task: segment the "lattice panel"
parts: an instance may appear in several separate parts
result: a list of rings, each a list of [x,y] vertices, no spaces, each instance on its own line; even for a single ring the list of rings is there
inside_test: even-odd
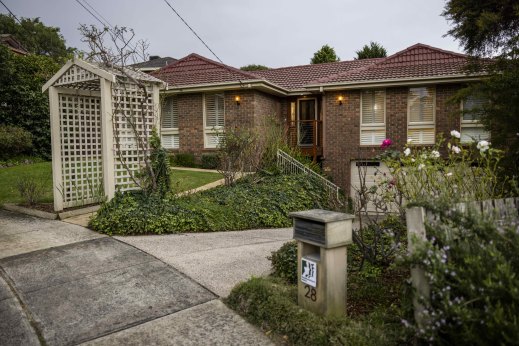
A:
[[[54,86],[62,86],[75,87],[84,89],[95,90],[99,90],[99,77],[93,73],[82,68],[76,65],[72,65],[55,83]]]
[[[100,98],[96,97],[59,94],[60,131],[62,182],[63,186],[59,187],[62,194],[65,208],[99,201],[104,197],[103,184],[101,129],[101,121]]]
[[[149,152],[149,148],[148,141],[157,118],[153,102],[152,85],[147,85],[147,94],[135,84],[119,80],[113,89],[114,131],[114,146],[115,152],[114,156],[115,164],[114,168],[116,189],[123,191],[136,189],[139,187],[135,182],[138,178],[138,174],[145,165],[145,158]]]

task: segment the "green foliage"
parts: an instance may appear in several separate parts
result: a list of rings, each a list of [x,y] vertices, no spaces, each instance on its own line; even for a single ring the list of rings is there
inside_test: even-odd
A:
[[[32,206],[37,202],[41,200],[45,192],[45,184],[41,181],[39,181],[33,177],[26,177],[19,178],[16,185],[19,193],[22,199],[24,204]]]
[[[41,92],[41,86],[56,73],[59,67],[51,58],[44,56],[31,55],[23,56],[14,55],[5,47],[0,44],[0,123],[24,128],[32,134],[33,146],[32,154],[50,158],[50,120],[48,100],[48,95]]]
[[[297,283],[297,241],[291,241],[282,245],[282,247],[275,252],[274,250],[268,258],[271,262],[272,270],[272,275],[281,278],[285,280],[292,285]]]
[[[517,49],[519,34],[519,5],[516,0],[488,0],[484,1],[472,0],[451,0],[446,3],[443,15],[452,23],[453,28],[448,31],[448,34],[459,40],[467,52],[472,55],[479,56],[490,56],[494,53],[503,53],[507,54],[512,51]]]
[[[17,166],[26,165],[31,165],[31,164],[44,162],[43,158],[25,155],[18,155],[5,160],[0,160],[0,168],[4,168]]]
[[[390,176],[382,178],[379,183],[377,193],[385,193],[388,197],[401,195],[409,203],[438,199],[458,202],[489,199],[499,197],[503,194],[506,181],[499,179],[500,168],[499,163],[503,153],[499,150],[494,149],[485,141],[462,146],[459,141],[460,133],[453,130],[451,133],[452,139],[445,145],[440,139],[434,147],[419,148],[411,145],[412,143],[406,145],[403,152],[396,155],[391,152],[386,152],[382,157],[390,171]],[[446,158],[441,157],[440,151],[447,152]]]
[[[254,177],[240,180],[233,187],[222,186],[195,194],[182,197],[175,197],[169,194],[164,197],[137,192],[119,194],[113,199],[103,205],[91,223],[93,229],[103,233],[112,234],[178,233],[184,232],[224,231],[271,227],[288,227],[292,224],[287,215],[293,211],[317,208],[329,208],[328,199],[319,182],[306,176],[294,175],[275,175],[277,176]]]
[[[334,48],[333,48],[326,44],[325,43],[318,51],[314,53],[314,55],[311,60],[311,64],[319,64],[324,63],[335,62],[340,61],[340,59],[336,54]]]
[[[292,345],[393,345],[402,343],[402,337],[400,320],[389,314],[393,311],[386,313],[377,312],[354,320],[347,317],[331,319],[318,316],[304,309],[297,305],[297,286],[286,285],[277,280],[261,278],[253,278],[236,286],[225,301],[230,307],[242,315],[250,322],[261,327],[268,334],[273,332],[283,337],[284,341]]]
[[[269,67],[262,65],[254,64],[250,64],[245,66],[240,67],[241,70],[246,71],[253,71],[264,70],[268,70],[269,68]]]
[[[376,42],[371,41],[369,45],[364,45],[361,50],[356,51],[357,57],[355,58],[356,60],[365,59],[378,58],[382,58],[387,56],[387,52],[385,48],[380,44]]]
[[[255,150],[255,142],[256,138],[254,133],[248,129],[238,128],[231,128],[221,134],[221,139],[218,146],[218,153],[220,160],[219,172],[224,175],[225,183],[226,185],[230,185],[234,184],[239,176],[239,173],[252,170],[252,164],[251,159]]]
[[[482,108],[482,121],[487,129],[491,130],[493,146],[503,150],[505,155],[501,164],[510,172],[519,172],[519,124],[517,120],[519,116],[519,4],[514,0],[495,0],[485,1],[463,0],[449,0],[446,5],[443,14],[452,24],[452,29],[447,33],[459,40],[466,51],[476,59],[469,68],[469,72],[483,72],[489,74],[491,78],[485,78],[479,83],[473,84],[459,94],[459,99],[471,94],[490,101]],[[492,61],[478,58],[494,57]]]
[[[170,191],[171,187],[170,177],[171,173],[168,157],[166,150],[161,146],[161,141],[156,129],[153,129],[150,140],[151,153],[150,154],[151,167],[152,167],[154,173],[155,185],[158,192],[162,195]]]
[[[0,125],[0,160],[6,160],[12,158],[21,154],[29,152],[32,147],[32,137],[30,133],[24,129],[20,127],[7,125]]]
[[[216,154],[202,154],[201,159],[201,167],[205,169],[214,169],[218,168],[220,161],[220,157]]]
[[[31,53],[38,55],[42,55],[50,57],[59,62],[63,62],[64,60],[72,57],[75,49],[66,47],[64,39],[60,32],[60,28],[45,26],[38,17],[33,19],[27,18],[21,18],[21,23],[19,23],[11,16],[0,14],[0,33],[5,34],[12,34],[23,46],[27,50]]]
[[[171,163],[173,166],[186,167],[197,167],[196,163],[195,162],[195,157],[193,153],[178,153],[171,156]]]
[[[353,239],[355,246],[350,247],[350,258],[349,265],[356,270],[363,270],[366,263],[379,268],[386,268],[393,264],[396,257],[403,254],[405,251],[406,228],[402,220],[394,214],[388,214],[383,220],[371,222],[367,225],[363,225],[361,229],[355,229],[353,233]]]
[[[517,225],[517,218],[499,221],[470,212],[464,214],[452,210],[452,205],[435,203],[425,206],[440,216],[440,221],[426,224],[426,230],[429,241],[417,241],[416,250],[407,260],[406,264],[417,265],[424,269],[426,277],[430,285],[430,297],[419,300],[425,305],[423,326],[419,327],[412,322],[412,326],[419,337],[429,344],[454,345],[465,345],[516,344],[519,337],[519,278],[517,274],[519,270],[519,236]]]

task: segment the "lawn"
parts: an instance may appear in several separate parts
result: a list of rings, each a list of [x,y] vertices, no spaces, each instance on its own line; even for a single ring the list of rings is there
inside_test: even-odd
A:
[[[0,169],[0,205],[6,203],[20,203],[22,201],[17,188],[17,182],[24,178],[32,179],[43,184],[43,188],[44,192],[43,197],[39,202],[48,203],[52,203],[53,199],[52,192],[52,177],[51,162],[43,162],[27,165],[23,165]]]
[[[44,194],[40,202],[45,203],[52,203],[53,199],[52,192],[52,177],[51,162],[43,162],[28,165],[24,165],[0,169],[0,205],[6,203],[18,203],[22,202],[17,189],[17,183],[20,179],[27,178],[31,178],[43,184]],[[221,179],[222,175],[218,173],[208,172],[188,171],[172,170],[171,179],[173,188],[175,192],[179,192],[189,190],[217,180]]]
[[[207,184],[218,180],[224,178],[220,173],[179,170],[171,169],[171,176],[172,190],[175,192],[180,192],[190,190]]]

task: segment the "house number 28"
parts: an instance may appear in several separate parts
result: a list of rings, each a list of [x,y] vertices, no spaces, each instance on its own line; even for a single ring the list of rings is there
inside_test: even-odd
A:
[[[315,302],[317,297],[316,298],[316,293],[317,293],[315,289],[308,285],[305,285],[305,289],[307,290],[305,296],[306,298],[310,299]]]

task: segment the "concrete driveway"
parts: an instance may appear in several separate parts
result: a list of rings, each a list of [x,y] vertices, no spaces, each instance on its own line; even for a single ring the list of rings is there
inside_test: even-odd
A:
[[[209,279],[200,284],[185,273],[199,273],[202,278],[213,258],[225,258],[225,252],[232,254],[233,262],[247,263],[253,248],[247,248],[256,244],[260,252],[271,249],[277,241],[276,235],[251,236],[251,241],[237,240],[227,233],[222,240],[214,233],[204,240],[202,235],[166,237],[156,251],[146,252],[113,238],[105,237],[81,227],[57,221],[51,221],[0,211],[0,345],[73,345],[82,343],[100,345],[140,345],[144,344],[165,345],[266,345],[271,343],[266,336],[223,305],[214,293],[220,289],[218,284],[210,290],[203,286],[212,287]],[[124,240],[139,247],[159,242],[152,237],[132,237]],[[217,278],[217,270],[213,268],[213,272],[204,276],[228,282],[233,275]],[[177,256],[166,256],[168,246]],[[153,252],[163,256],[168,263],[154,256]],[[226,248],[217,249],[218,245],[227,244]],[[168,264],[178,264],[180,271]],[[226,262],[222,259],[217,268]],[[228,249],[240,249],[232,252]]]

